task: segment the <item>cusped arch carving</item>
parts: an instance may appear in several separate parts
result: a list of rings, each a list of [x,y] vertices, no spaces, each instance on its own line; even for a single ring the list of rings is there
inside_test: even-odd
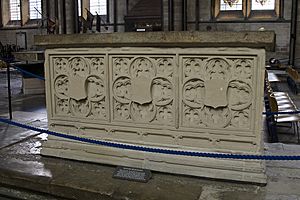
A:
[[[208,60],[207,61],[204,69],[205,75],[205,79],[209,80],[212,79],[218,79],[229,80],[231,77],[231,65],[225,59],[221,58],[212,58]]]
[[[84,77],[88,76],[90,72],[90,68],[85,58],[83,57],[73,57],[68,60],[69,75],[72,76],[79,76]]]
[[[68,93],[69,83],[68,76],[64,75],[59,75],[59,77],[58,75],[54,81],[54,89],[56,96],[62,99],[68,99]]]
[[[103,81],[99,76],[95,75],[91,75],[87,77],[86,81],[88,94],[88,98],[92,101],[95,102],[102,101],[105,97],[105,87]]]
[[[204,82],[203,80],[195,78],[194,78],[187,80],[183,86],[183,102],[187,105],[192,108],[203,108],[204,104],[205,91]]]
[[[125,70],[120,69],[120,60],[126,61],[122,58],[118,58],[118,63],[114,62],[113,70],[113,74],[118,75],[112,83],[113,97],[116,102],[114,108],[116,114],[116,118],[127,121],[130,120],[143,123],[149,123],[155,120],[160,122],[172,123],[174,112],[170,107],[174,99],[174,87],[172,79],[171,80],[174,68],[173,61],[169,58],[152,58],[139,56],[132,59],[127,58],[125,67],[129,66],[128,76],[121,76],[125,73],[118,73]],[[128,111],[126,106],[126,110],[122,109],[123,105],[130,105],[129,106],[129,116],[125,115]],[[172,114],[172,119],[170,119],[170,111]]]
[[[123,103],[130,103],[131,99],[131,82],[130,78],[125,76],[121,76],[116,79],[113,84],[113,91],[114,97],[118,102]]]
[[[250,85],[242,81],[236,80],[229,82],[228,92],[229,106],[232,110],[242,110],[250,106],[252,101],[252,90]]]
[[[172,83],[169,79],[162,77],[157,77],[152,80],[151,88],[153,101],[153,102],[155,105],[162,106],[169,104],[173,101],[173,87]]]
[[[145,77],[152,78],[156,75],[156,71],[155,67],[153,63],[149,58],[143,57],[137,57],[132,61],[129,69],[131,77],[134,78],[141,77],[141,76]]]
[[[62,57],[57,57],[59,58],[55,58],[54,61],[54,68],[55,74],[68,74],[68,66],[67,68],[68,62],[68,58]]]
[[[55,94],[57,98],[56,105],[58,114],[75,116],[88,117],[106,118],[106,112],[103,111],[103,106],[105,106],[105,92],[106,94],[105,83],[102,77],[104,72],[103,63],[103,57],[92,57],[86,58],[82,56],[73,56],[75,57],[63,58],[54,58],[54,69],[56,69],[57,76],[54,81],[54,88]],[[99,73],[91,75],[91,71],[95,72],[96,69]],[[92,107],[99,109],[92,112]],[[60,68],[64,67],[64,69]]]
[[[198,71],[203,70],[204,76],[195,77],[192,72],[184,81],[182,87],[182,99],[184,111],[183,122],[184,124],[197,126],[216,127],[222,128],[229,127],[232,120],[236,121],[237,117],[233,113],[243,111],[251,106],[253,98],[252,89],[248,81],[251,76],[251,72],[252,60],[243,59],[236,59],[235,61],[214,57],[206,60],[201,66],[199,61],[197,64]],[[186,71],[190,72],[192,68],[190,67],[195,67],[195,58],[186,58],[189,62],[185,61],[184,71],[186,76],[187,75]],[[241,74],[241,77],[236,76]],[[243,119],[247,119],[245,116]]]

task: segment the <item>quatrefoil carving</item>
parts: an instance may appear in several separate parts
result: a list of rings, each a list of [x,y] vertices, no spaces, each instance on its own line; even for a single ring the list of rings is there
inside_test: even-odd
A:
[[[230,122],[233,116],[233,112],[237,111],[241,111],[249,107],[252,101],[252,91],[251,87],[247,81],[240,78],[250,78],[248,71],[246,76],[240,69],[241,65],[245,68],[249,66],[249,63],[241,62],[240,64],[236,64],[235,68],[228,63],[225,59],[217,58],[213,58],[206,61],[206,63],[201,72],[201,75],[192,75],[191,70],[202,68],[199,63],[197,66],[195,60],[187,60],[185,64],[188,68],[189,77],[184,82],[182,95],[184,104],[187,106],[184,112],[185,119],[190,122],[196,124],[202,123],[209,127],[226,127]],[[192,64],[194,68],[191,68],[191,62]],[[238,76],[242,74],[244,76]]]
[[[57,58],[55,61],[55,68],[57,76],[54,81],[54,89],[55,93],[58,98],[58,106],[62,111],[66,113],[70,113],[75,116],[83,116],[85,117],[91,114],[92,108],[101,109],[105,109],[102,107],[100,108],[98,102],[104,101],[105,95],[105,91],[104,82],[101,77],[97,74],[92,74],[92,71],[98,70],[101,76],[103,69],[99,69],[103,64],[102,58],[92,58],[88,60],[83,57],[74,57],[70,58]],[[61,108],[63,105],[63,110]]]
[[[166,66],[169,68],[162,69],[158,68],[148,57],[138,57],[131,61],[127,75],[120,76],[115,79],[113,83],[113,96],[117,103],[116,111],[121,118],[126,120],[130,119],[134,121],[147,123],[153,121],[157,116],[161,116],[165,120],[170,120],[173,114],[167,106],[174,100],[173,92],[173,85],[171,80],[166,76],[160,76],[157,70],[166,70],[167,75],[171,74],[169,70],[170,64],[166,60],[162,60],[161,64]],[[120,60],[123,62],[114,65],[117,67],[124,63],[124,60]],[[119,72],[121,70],[117,68]]]

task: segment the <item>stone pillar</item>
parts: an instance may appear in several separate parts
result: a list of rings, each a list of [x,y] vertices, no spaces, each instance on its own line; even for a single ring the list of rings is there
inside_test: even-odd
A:
[[[58,30],[59,28],[58,33],[60,34],[64,34],[65,32],[65,9],[64,11],[65,3],[64,5],[65,1],[66,0],[62,0],[58,1]]]
[[[9,12],[4,12],[9,10],[9,1],[1,1],[1,4],[2,8],[1,6],[2,12],[2,21],[3,25],[5,25],[9,22],[10,18],[10,16]]]
[[[28,20],[30,19],[29,6],[29,1],[27,0],[22,0],[20,6],[21,4],[21,24],[24,25],[25,25]]]
[[[65,0],[65,18],[66,34],[71,34],[76,33],[76,24],[77,20],[76,20],[78,15],[77,12],[77,1],[71,0]]]
[[[55,0],[48,0],[47,3],[47,14],[50,19],[54,20],[56,17],[56,9],[57,11]]]
[[[163,4],[162,9],[162,31],[166,31],[169,30],[169,19],[170,15],[169,10],[169,0],[162,0],[162,6]],[[173,26],[174,24],[174,19],[173,21]],[[173,0],[172,0],[172,4],[173,2]],[[174,26],[173,27],[174,29]]]

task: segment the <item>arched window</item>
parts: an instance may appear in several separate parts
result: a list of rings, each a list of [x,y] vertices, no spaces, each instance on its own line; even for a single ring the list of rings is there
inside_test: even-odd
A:
[[[221,0],[220,5],[220,11],[226,11],[241,10],[243,9],[243,1],[241,0]]]
[[[256,20],[265,19],[276,19],[279,17],[280,13],[279,14],[280,8],[279,10],[280,4],[280,0],[215,0],[214,3],[214,17],[219,20],[237,20],[252,19]]]
[[[20,0],[10,0],[10,20],[12,21],[21,20],[21,9]]]
[[[251,10],[275,10],[275,0],[252,0],[251,5]]]
[[[41,0],[29,0],[29,13],[30,19],[41,19],[42,17],[41,12],[42,14],[42,9]]]
[[[90,11],[93,15],[97,15],[98,12],[98,15],[106,15],[107,13],[107,0],[90,0]]]

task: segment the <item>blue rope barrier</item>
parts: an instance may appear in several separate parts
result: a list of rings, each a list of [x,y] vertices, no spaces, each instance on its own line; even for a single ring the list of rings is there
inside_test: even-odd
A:
[[[45,78],[32,73],[27,71],[15,66],[11,65],[11,66],[22,73],[26,74],[33,77],[38,79],[41,80],[45,81]]]
[[[9,120],[8,119],[0,118],[0,122],[30,130],[35,131],[42,133],[46,133],[50,135],[67,139],[98,145],[102,146],[122,149],[127,150],[131,150],[144,152],[151,153],[155,153],[171,155],[183,156],[200,157],[211,158],[230,159],[253,160],[276,160],[280,161],[289,160],[300,160],[300,155],[290,156],[282,155],[284,156],[276,155],[256,155],[244,154],[246,155],[238,154],[231,154],[215,153],[201,152],[187,151],[183,151],[168,149],[164,149],[148,147],[142,146],[132,145],[121,143],[117,143],[105,141],[91,139],[77,136],[64,134],[35,127]]]

